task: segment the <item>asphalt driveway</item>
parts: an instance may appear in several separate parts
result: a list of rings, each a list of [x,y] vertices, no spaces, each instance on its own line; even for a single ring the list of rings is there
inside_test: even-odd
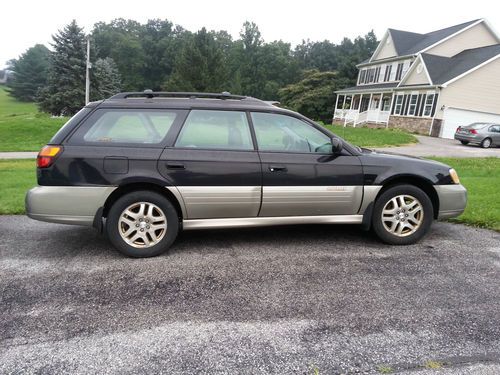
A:
[[[91,229],[34,222],[22,216],[1,216],[0,221],[0,373],[235,373],[278,373],[327,374],[361,372],[374,373],[392,370],[405,373],[435,373],[427,367],[445,365],[440,373],[475,373],[496,374],[500,373],[500,233],[444,223],[435,224],[429,237],[420,244],[406,247],[392,247],[381,244],[372,236],[350,226],[308,226],[189,232],[183,233],[168,255],[150,259],[138,260],[126,258],[113,251],[105,239]]]
[[[459,142],[455,140],[440,138],[416,135],[419,142],[417,144],[398,147],[393,147],[377,148],[377,150],[382,151],[394,152],[413,156],[424,157],[430,157],[434,156],[439,157],[455,157],[460,158],[483,157],[500,157],[500,148],[494,147],[484,149],[476,145],[463,145]]]

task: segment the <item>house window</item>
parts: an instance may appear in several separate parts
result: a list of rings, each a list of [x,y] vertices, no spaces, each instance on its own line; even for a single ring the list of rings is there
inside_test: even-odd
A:
[[[416,112],[417,103],[418,99],[418,94],[412,94],[410,98],[408,113],[409,116],[415,116]]]
[[[399,63],[397,66],[396,75],[395,79],[396,81],[400,80],[402,75],[403,69],[403,65],[404,65],[403,63]]]
[[[375,77],[374,82],[378,82],[379,81],[380,73],[380,69],[382,68],[378,67],[375,70]]]
[[[427,94],[425,103],[424,107],[423,116],[427,117],[431,116],[432,110],[435,94]]]
[[[382,111],[390,111],[391,101],[391,97],[384,96],[382,102]]]
[[[386,82],[390,81],[391,72],[392,68],[392,65],[388,65],[387,64],[385,73],[384,78],[384,82]]]
[[[365,78],[366,74],[366,70],[361,70],[360,73],[359,83],[361,84],[364,83]]]
[[[399,115],[401,114],[402,107],[404,95],[397,95],[396,98],[394,114]]]

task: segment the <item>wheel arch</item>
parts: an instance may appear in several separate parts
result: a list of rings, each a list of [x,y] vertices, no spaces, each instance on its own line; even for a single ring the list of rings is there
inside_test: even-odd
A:
[[[136,191],[147,190],[154,191],[162,195],[166,198],[173,204],[176,209],[179,219],[182,223],[183,216],[183,212],[181,204],[176,196],[168,189],[164,186],[155,183],[149,182],[133,182],[127,184],[121,185],[116,189],[112,192],[106,200],[102,208],[101,217],[106,218],[108,214],[111,207],[118,199],[126,194]]]
[[[433,213],[434,219],[438,219],[439,209],[439,197],[431,181],[423,177],[415,175],[397,175],[391,177],[387,179],[382,183],[382,187],[376,196],[375,201],[377,200],[380,195],[388,189],[394,186],[399,185],[406,184],[413,185],[419,188],[425,192],[430,199],[432,203],[433,207]]]

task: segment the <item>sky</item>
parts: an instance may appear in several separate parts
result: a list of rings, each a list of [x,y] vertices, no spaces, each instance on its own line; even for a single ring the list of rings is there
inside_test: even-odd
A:
[[[38,43],[49,45],[52,35],[74,19],[89,33],[94,23],[119,18],[127,18],[142,22],[155,18],[167,19],[193,32],[204,26],[210,30],[226,30],[236,39],[245,20],[256,22],[265,41],[282,40],[295,45],[306,39],[314,41],[327,39],[337,44],[345,37],[354,38],[373,29],[380,40],[387,28],[391,28],[423,33],[479,18],[486,18],[498,33],[500,29],[500,2],[493,0],[456,1],[424,0],[411,1],[399,0],[371,1],[359,0],[344,1],[294,0],[253,0],[249,1],[225,0],[149,0],[145,1],[129,0],[85,0],[79,1],[65,0],[13,0],[3,5],[0,23],[0,67],[4,67],[7,60],[16,58],[28,48]]]

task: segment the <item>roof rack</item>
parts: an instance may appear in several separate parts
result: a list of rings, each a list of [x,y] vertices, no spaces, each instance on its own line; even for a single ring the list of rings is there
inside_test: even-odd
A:
[[[187,92],[155,92],[151,90],[145,90],[142,92],[127,92],[119,93],[109,98],[110,99],[114,99],[139,98],[143,97],[148,98],[187,98],[194,99],[199,98],[222,99],[242,100],[249,98],[245,96],[233,95],[229,92],[215,93]]]

